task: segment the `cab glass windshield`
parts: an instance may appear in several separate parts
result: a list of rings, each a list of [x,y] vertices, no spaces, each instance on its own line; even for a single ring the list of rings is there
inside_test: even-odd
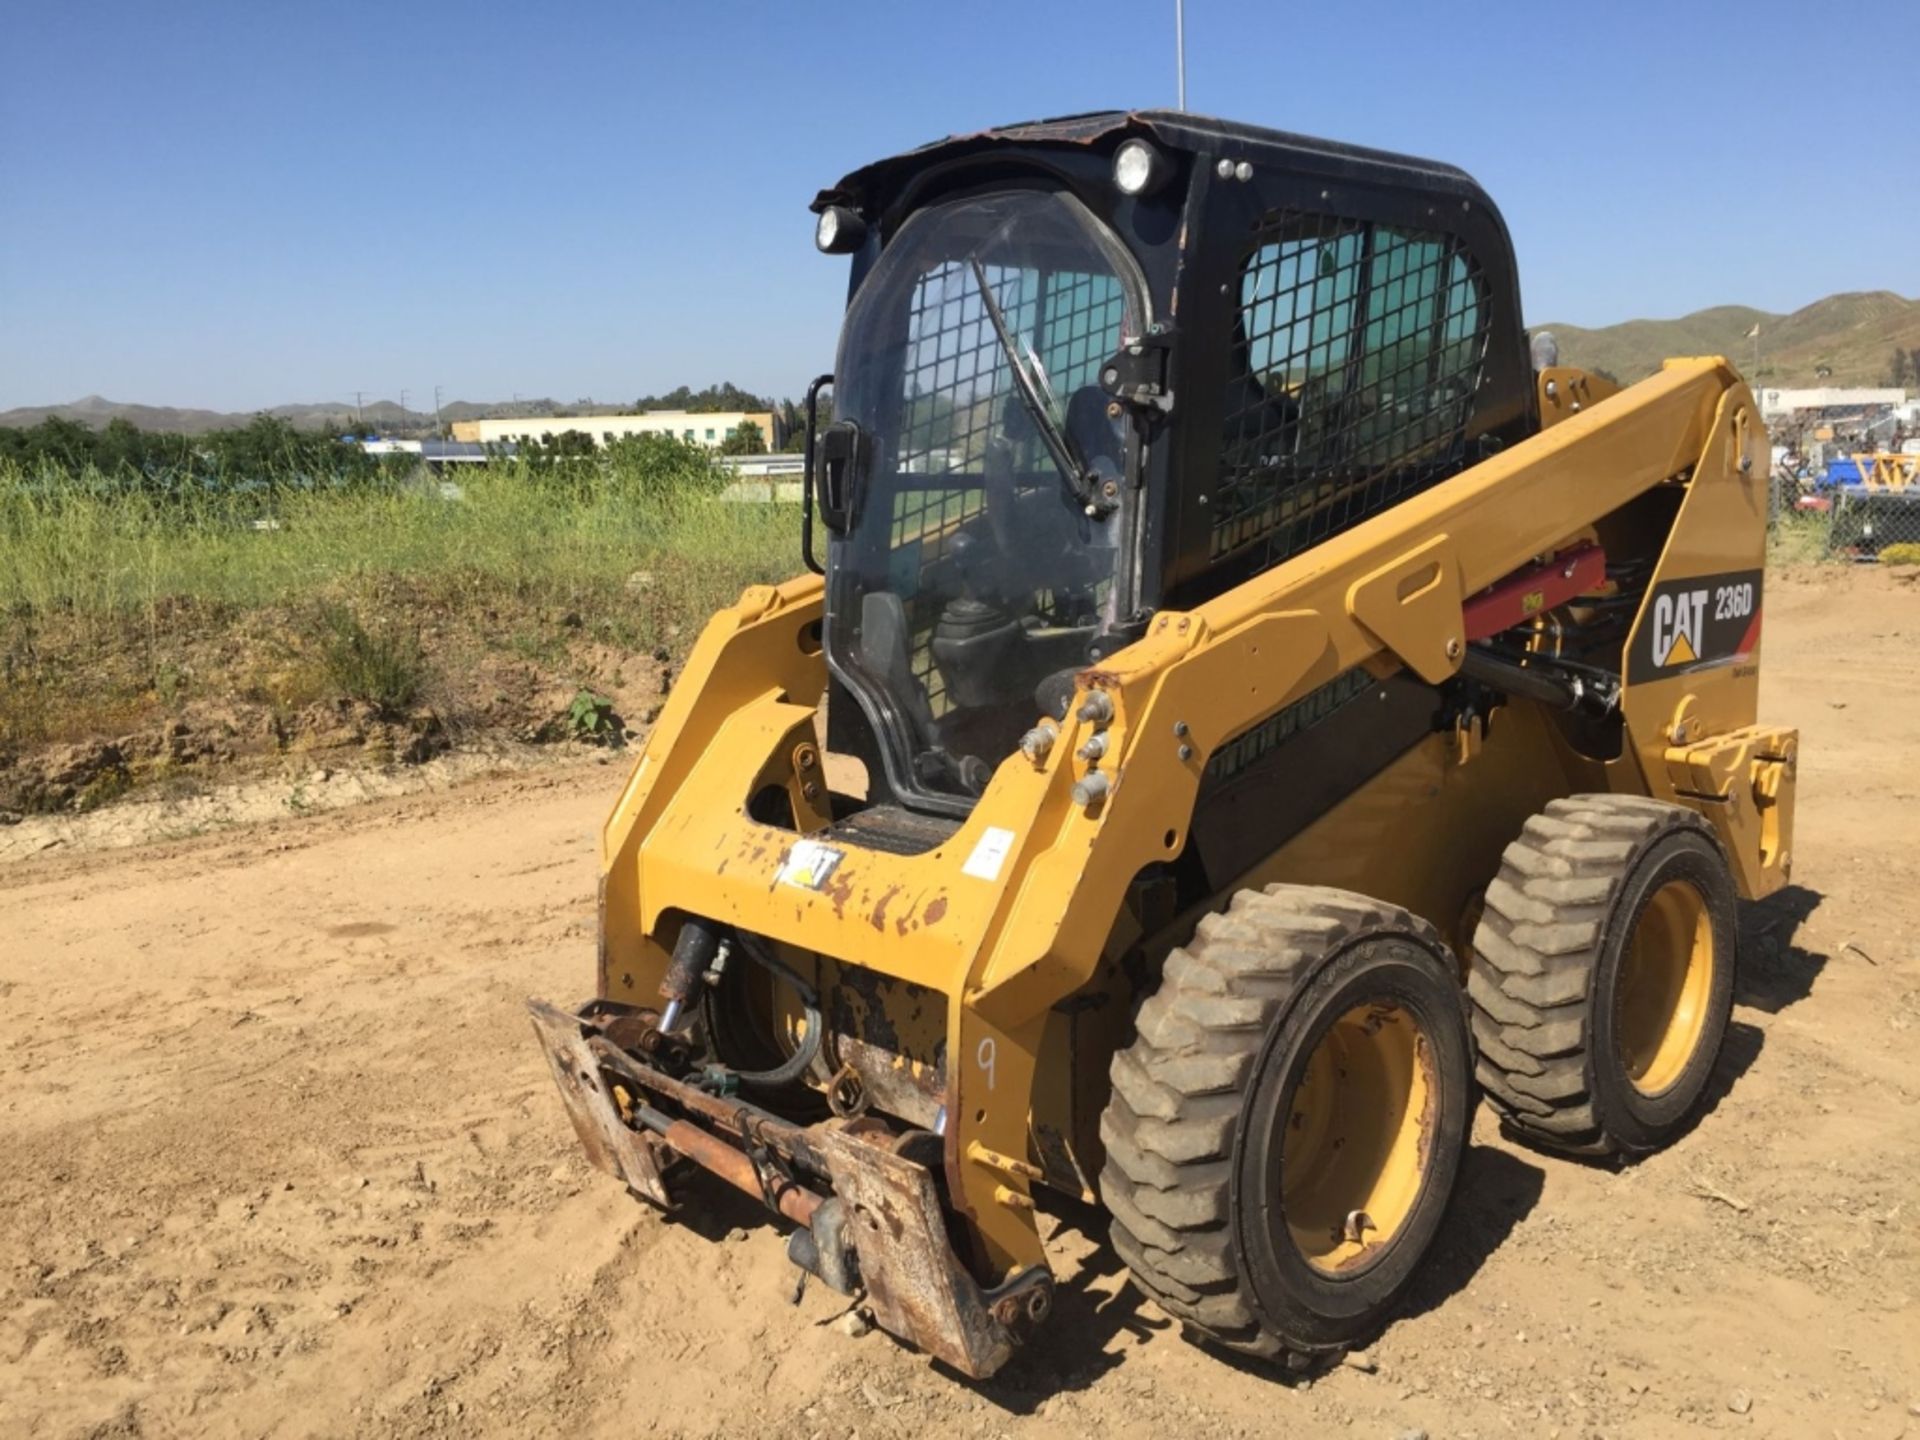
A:
[[[867,277],[848,312],[836,368],[835,419],[859,426],[861,454],[845,532],[831,541],[826,633],[829,661],[875,723],[897,790],[965,803],[1043,713],[1054,713],[1124,598],[1122,543],[1129,494],[1124,424],[1110,415],[1098,372],[1126,336],[1141,333],[1142,290],[1129,256],[1077,201],[1056,192],[1018,190],[959,199],[924,208],[904,225]]]

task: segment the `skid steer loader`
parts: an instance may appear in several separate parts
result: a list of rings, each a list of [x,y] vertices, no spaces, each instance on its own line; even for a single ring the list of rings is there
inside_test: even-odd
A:
[[[1679,359],[1626,389],[1555,362],[1550,337],[1524,333],[1510,239],[1494,204],[1449,166],[1174,112],[1097,113],[955,137],[856,171],[816,199],[818,248],[852,262],[836,369],[811,392],[800,578],[748,591],[707,625],[603,829],[597,993],[574,1012],[532,1002],[537,1033],[591,1159],[649,1201],[698,1206],[704,1169],[784,1216],[793,1261],[868,1305],[879,1325],[970,1376],[989,1376],[1048,1318],[1053,1290],[1035,1204],[1046,1189],[1100,1204],[1136,1284],[1198,1339],[1297,1366],[1365,1339],[1389,1317],[1441,1225],[1482,1095],[1516,1137],[1556,1150],[1632,1155],[1680,1135],[1716,1062],[1733,996],[1737,897],[1762,897],[1788,877],[1796,734],[1756,722],[1769,445],[1748,389],[1724,358]]]

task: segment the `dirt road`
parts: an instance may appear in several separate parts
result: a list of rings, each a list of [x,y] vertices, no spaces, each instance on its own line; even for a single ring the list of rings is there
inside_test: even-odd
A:
[[[0,866],[0,1435],[504,1435],[1075,1436],[1662,1436],[1711,1429],[1772,1436],[1920,1437],[1920,777],[1920,588],[1874,571],[1777,578],[1767,599],[1767,711],[1803,732],[1796,889],[1746,913],[1738,1010],[1708,1117],[1673,1150],[1623,1171],[1545,1159],[1503,1140],[1483,1112],[1454,1214],[1411,1307],[1365,1358],[1310,1383],[1286,1384],[1195,1350],[1126,1286],[1092,1222],[1069,1216],[1054,1235],[1063,1294],[1045,1338],[992,1383],[967,1385],[885,1338],[842,1333],[837,1298],[812,1288],[795,1307],[777,1232],[716,1187],[706,1218],[674,1223],[632,1203],[580,1161],[520,1007],[529,992],[576,999],[590,982],[596,823],[619,781],[600,765],[549,770],[211,837]]]

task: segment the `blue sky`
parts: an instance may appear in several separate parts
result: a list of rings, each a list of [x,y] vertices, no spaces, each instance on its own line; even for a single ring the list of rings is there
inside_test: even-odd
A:
[[[608,400],[720,379],[790,395],[830,361],[846,265],[815,253],[806,205],[816,190],[856,164],[940,135],[1020,118],[1173,102],[1172,0],[751,3],[416,3],[293,5],[13,0],[6,10],[0,112],[0,408],[100,393],[121,401],[234,409],[348,397],[505,399],[513,393]],[[1395,3],[1324,5],[1188,0],[1189,103],[1194,110],[1448,159],[1474,172],[1503,208],[1516,240],[1528,319],[1600,324],[1733,302],[1786,311],[1840,289],[1920,289],[1920,146],[1885,62],[1920,52],[1917,0],[1579,5]]]

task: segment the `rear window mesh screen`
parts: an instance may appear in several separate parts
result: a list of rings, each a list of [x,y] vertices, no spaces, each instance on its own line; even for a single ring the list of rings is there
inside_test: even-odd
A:
[[[913,640],[912,666],[936,717],[948,709],[942,681],[933,663],[929,641],[941,607],[937,597],[920,598],[919,574],[947,555],[959,528],[984,510],[983,474],[989,440],[1009,434],[1024,437],[1015,468],[1052,474],[1036,431],[1028,421],[970,264],[947,261],[921,275],[909,304],[899,442],[892,463],[898,478],[892,499],[889,589],[905,598]],[[1063,405],[1076,390],[1096,383],[1099,366],[1119,347],[1125,301],[1118,278],[1110,274],[986,264],[983,269],[1017,347],[1037,357],[1054,394]]]
[[[1235,354],[1226,406],[1220,477],[1213,500],[1212,559],[1258,553],[1264,566],[1279,563],[1463,468],[1466,436],[1484,367],[1489,327],[1486,284],[1472,256],[1456,237],[1286,211],[1264,220],[1242,262]]]

